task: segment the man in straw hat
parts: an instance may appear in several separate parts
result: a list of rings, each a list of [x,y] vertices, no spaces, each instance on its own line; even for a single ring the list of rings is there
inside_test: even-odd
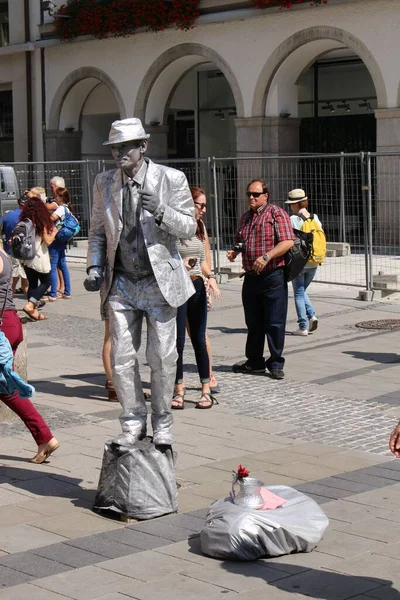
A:
[[[157,445],[170,445],[173,441],[171,432],[172,416],[170,407],[176,368],[176,311],[195,291],[176,249],[176,239],[192,238],[196,230],[193,201],[185,175],[180,171],[159,165],[144,157],[149,136],[137,117],[116,121],[112,124],[108,140],[103,144],[110,147],[117,169],[101,173],[95,178],[92,215],[88,246],[86,289],[91,292],[101,289],[101,306],[108,302],[112,368],[114,386],[123,408],[120,418],[122,433],[113,442],[124,446],[132,444],[146,435],[147,413],[139,370],[137,353],[140,347],[143,317],[147,323],[147,342],[146,357],[151,370],[151,392],[153,443]]]

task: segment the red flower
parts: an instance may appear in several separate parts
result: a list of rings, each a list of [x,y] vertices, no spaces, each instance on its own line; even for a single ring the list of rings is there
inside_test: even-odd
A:
[[[247,477],[250,473],[246,468],[241,465],[239,465],[237,469],[237,475],[239,479]]]

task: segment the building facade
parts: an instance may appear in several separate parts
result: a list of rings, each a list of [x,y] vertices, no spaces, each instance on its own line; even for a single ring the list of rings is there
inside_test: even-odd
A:
[[[249,2],[230,0],[204,0],[200,2],[201,14],[193,29],[186,31],[171,29],[156,33],[141,31],[127,38],[107,39],[79,38],[72,42],[62,42],[54,36],[52,14],[63,1],[10,0],[0,3],[0,161],[68,160],[106,158],[109,152],[102,146],[112,120],[131,116],[140,117],[151,134],[150,154],[159,158],[179,158],[308,152],[319,153],[347,151],[400,151],[400,35],[400,3],[392,0],[329,0],[327,4],[312,7],[307,3],[288,9],[252,9]]]

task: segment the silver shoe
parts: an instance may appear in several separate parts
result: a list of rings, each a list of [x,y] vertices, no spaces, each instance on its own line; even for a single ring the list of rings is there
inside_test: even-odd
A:
[[[170,434],[163,432],[157,433],[159,432],[154,432],[153,435],[153,445],[167,445],[172,446],[174,441],[173,436]]]
[[[140,439],[141,439],[141,436],[133,434],[130,432],[124,432],[122,433],[112,440],[112,444],[113,443],[117,445],[128,447],[132,445]]]

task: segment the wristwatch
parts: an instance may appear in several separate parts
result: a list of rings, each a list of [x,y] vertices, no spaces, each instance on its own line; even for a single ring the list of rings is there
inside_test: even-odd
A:
[[[268,262],[270,259],[269,255],[267,254],[269,253],[265,253],[264,255],[263,253],[263,259]]]

